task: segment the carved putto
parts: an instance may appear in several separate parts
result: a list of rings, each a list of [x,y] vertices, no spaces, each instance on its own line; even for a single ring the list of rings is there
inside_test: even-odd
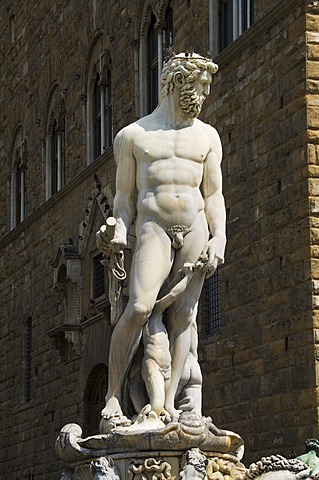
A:
[[[119,475],[115,472],[114,464],[113,460],[109,457],[110,458],[102,457],[101,457],[96,460],[91,462],[90,467],[91,470],[94,475],[93,480],[120,480],[120,479]]]

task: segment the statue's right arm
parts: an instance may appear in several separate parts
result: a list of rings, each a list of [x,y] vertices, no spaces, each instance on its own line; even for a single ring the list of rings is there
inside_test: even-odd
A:
[[[127,242],[127,234],[134,218],[136,209],[135,201],[136,181],[136,162],[133,153],[133,139],[132,130],[134,129],[133,125],[129,125],[118,133],[114,140],[114,157],[117,165],[116,180],[116,193],[114,199],[113,214],[116,219],[116,224],[114,237],[111,243],[121,246],[125,246]]]

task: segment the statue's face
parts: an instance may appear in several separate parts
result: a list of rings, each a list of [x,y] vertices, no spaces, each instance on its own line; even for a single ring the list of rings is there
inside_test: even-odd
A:
[[[194,118],[198,116],[201,110],[204,101],[210,92],[210,86],[212,79],[212,75],[207,71],[202,71],[197,78],[195,82],[191,83],[186,83],[181,87],[180,94],[180,104],[183,112],[189,116],[189,117]]]
[[[202,98],[203,96],[203,102],[208,95],[209,95],[210,91],[210,85],[212,81],[212,76],[208,71],[204,71],[199,74],[199,75],[196,82],[195,83],[197,94]]]

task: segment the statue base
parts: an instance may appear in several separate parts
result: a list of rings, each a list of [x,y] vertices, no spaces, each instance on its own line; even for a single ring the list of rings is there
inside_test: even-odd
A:
[[[66,462],[67,466],[62,475],[61,480],[151,480],[159,479],[166,480],[182,478],[186,480],[197,478],[212,480],[245,480],[246,469],[240,461],[243,455],[243,441],[240,436],[230,431],[218,429],[212,422],[210,418],[200,417],[191,413],[183,413],[178,422],[173,422],[156,429],[147,429],[147,423],[143,425],[146,429],[132,425],[128,427],[115,427],[109,432],[82,439],[82,429],[77,424],[67,424],[61,431],[56,443],[56,450],[59,456]]]

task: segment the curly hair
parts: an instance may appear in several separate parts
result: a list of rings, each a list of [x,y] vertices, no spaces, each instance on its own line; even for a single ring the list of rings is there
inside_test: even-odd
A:
[[[246,479],[253,479],[265,473],[273,471],[277,471],[288,470],[288,471],[296,474],[308,469],[307,465],[306,465],[301,461],[297,459],[288,459],[278,454],[279,455],[272,455],[268,457],[262,457],[261,460],[255,463],[251,464],[246,475]]]
[[[305,445],[308,452],[310,450],[318,451],[319,449],[319,440],[314,438],[310,438],[305,441]]]
[[[176,85],[182,85],[186,83],[190,84],[194,83],[201,72],[207,71],[212,75],[216,73],[219,67],[210,59],[206,58],[194,53],[192,54],[186,54],[182,53],[172,57],[165,65],[162,71],[160,86],[160,100],[173,91]]]

